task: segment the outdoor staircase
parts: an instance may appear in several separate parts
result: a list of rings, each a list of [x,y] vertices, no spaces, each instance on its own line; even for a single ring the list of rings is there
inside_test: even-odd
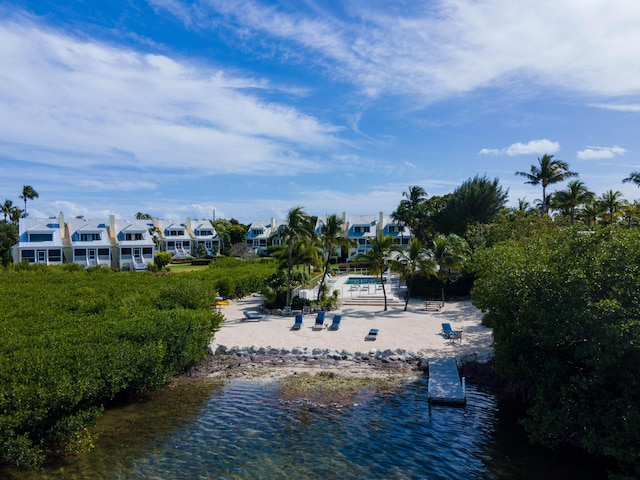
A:
[[[384,295],[360,295],[362,296],[347,297],[342,299],[342,306],[384,306]],[[387,296],[387,307],[404,307],[404,301],[394,296]]]

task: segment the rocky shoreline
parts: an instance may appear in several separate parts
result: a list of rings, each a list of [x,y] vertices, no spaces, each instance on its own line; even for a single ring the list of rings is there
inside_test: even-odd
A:
[[[298,348],[290,349],[252,346],[248,347],[228,347],[220,345],[200,362],[189,370],[186,375],[193,378],[226,378],[277,379],[301,373],[331,372],[337,375],[348,377],[369,377],[373,378],[385,376],[410,377],[427,373],[429,357],[426,352],[411,352],[403,349],[371,350],[364,352],[353,352],[314,348]],[[473,378],[491,378],[490,364],[492,359],[491,355],[463,354],[455,357],[461,372],[469,371]]]

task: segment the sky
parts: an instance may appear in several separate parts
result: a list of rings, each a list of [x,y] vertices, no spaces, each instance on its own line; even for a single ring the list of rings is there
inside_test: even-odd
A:
[[[357,0],[341,1],[287,0],[131,0],[109,1],[69,0],[2,0],[0,12],[0,200],[9,199],[22,208],[22,185],[31,185],[40,196],[26,204],[29,217],[71,216],[132,218],[137,211],[172,220],[189,218],[283,219],[290,207],[301,206],[312,216],[345,212],[349,215],[391,213],[412,185],[422,186],[429,196],[449,193],[475,175],[498,178],[512,205],[541,198],[541,188],[525,184],[516,171],[528,171],[544,153],[564,161],[596,195],[618,189],[628,201],[640,198],[639,187],[621,181],[640,168],[640,9],[637,0]]]

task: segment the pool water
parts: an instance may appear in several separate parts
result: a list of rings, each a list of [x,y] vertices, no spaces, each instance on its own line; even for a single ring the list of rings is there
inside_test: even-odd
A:
[[[378,284],[380,283],[380,279],[375,277],[356,277],[350,276],[345,282],[345,284],[351,285],[374,284]]]

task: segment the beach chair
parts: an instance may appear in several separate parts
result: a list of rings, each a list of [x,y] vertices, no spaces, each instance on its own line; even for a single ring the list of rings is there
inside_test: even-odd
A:
[[[260,320],[265,317],[262,315],[257,314],[253,314],[246,310],[244,310],[243,313],[247,320]]]
[[[296,314],[295,316],[295,320],[293,326],[290,328],[293,330],[299,330],[302,326],[303,318],[303,314]]]
[[[442,327],[445,338],[455,341],[456,340],[461,341],[462,337],[462,330],[454,331],[449,323],[442,323]]]
[[[325,313],[324,311],[320,311],[319,313],[318,311],[316,318],[315,323],[312,328],[314,330],[319,330],[323,329],[324,325]]]
[[[370,329],[369,333],[365,336],[365,341],[374,341],[377,339],[378,329],[372,328],[374,329]]]
[[[311,312],[311,307],[309,306],[303,306],[302,313],[304,315],[310,314]]]
[[[332,323],[328,328],[330,330],[338,330],[340,325],[341,320],[341,316],[340,314],[336,314],[333,318]]]
[[[448,339],[452,339],[454,335],[454,331],[449,323],[442,323],[442,329],[444,336]]]

